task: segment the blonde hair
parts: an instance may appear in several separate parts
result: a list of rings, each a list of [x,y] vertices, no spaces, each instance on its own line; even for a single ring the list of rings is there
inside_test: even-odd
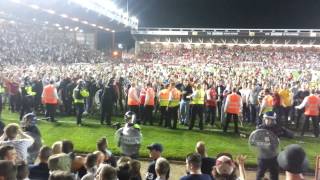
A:
[[[62,153],[62,141],[58,141],[54,143],[51,148],[52,148],[52,154],[57,154]]]

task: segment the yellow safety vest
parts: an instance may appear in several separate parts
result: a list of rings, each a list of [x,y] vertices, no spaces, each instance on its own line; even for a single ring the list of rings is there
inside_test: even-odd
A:
[[[197,104],[201,105],[204,104],[205,91],[202,89],[200,90],[196,90],[196,96],[192,98],[192,100],[193,104]]]

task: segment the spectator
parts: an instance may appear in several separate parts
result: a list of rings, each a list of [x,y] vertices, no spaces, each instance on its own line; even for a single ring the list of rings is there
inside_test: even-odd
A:
[[[161,144],[157,143],[153,143],[147,147],[149,150],[149,156],[152,160],[153,161],[149,164],[148,169],[147,175],[146,179],[149,180],[155,180],[157,177],[155,169],[156,160],[161,157],[161,153],[163,152],[163,146]],[[169,177],[169,172],[167,175],[167,180]]]
[[[72,161],[71,168],[71,172],[75,174],[75,176],[77,179],[81,179],[87,172],[85,166],[85,159],[81,156],[76,156]]]
[[[14,180],[16,179],[17,171],[16,167],[13,163],[12,161],[4,160],[0,160],[0,179],[7,180]]]
[[[71,172],[71,159],[67,154],[61,153],[62,154],[57,154],[50,156],[48,162],[48,166],[50,171],[55,171],[57,170]]]
[[[11,145],[14,147],[15,147],[17,154],[17,160],[20,160],[27,161],[28,154],[27,149],[34,143],[34,139],[30,136],[23,132],[20,128],[18,124],[12,123],[10,124],[8,124],[5,128],[5,132],[0,138],[0,145]]]
[[[52,155],[52,150],[51,148],[47,146],[43,146],[40,150],[39,155],[38,157],[40,161],[38,164],[29,166],[29,172],[30,170],[29,177],[30,179],[45,180],[47,180],[49,177],[49,172],[48,161],[49,157]]]
[[[116,169],[109,165],[103,165],[98,168],[96,176],[96,180],[117,180],[117,173]]]
[[[18,162],[16,166],[17,166],[17,180],[23,180],[28,179],[29,172],[28,167],[28,165],[23,161],[19,161],[21,162]]]
[[[73,153],[74,147],[73,143],[69,140],[63,140],[62,143],[62,147],[61,145],[62,152],[66,154]]]
[[[287,146],[286,146],[283,151],[279,153],[277,160],[279,165],[286,173],[286,180],[303,180],[305,179],[302,173],[307,170],[308,166],[308,161],[306,157],[306,153],[305,152],[301,146],[296,144],[292,144]]]
[[[130,164],[131,158],[129,157],[121,157],[117,162],[117,176],[119,180],[129,180],[130,176]]]
[[[189,154],[186,159],[186,163],[187,173],[188,171],[189,175],[184,176],[179,179],[181,180],[211,180],[211,178],[210,176],[206,174],[202,174],[201,169],[201,155],[197,153],[191,153],[193,154]]]
[[[0,149],[0,160],[6,160],[11,161],[15,164],[17,157],[17,153],[14,147],[13,146],[9,146],[10,145],[6,146],[1,146]]]
[[[24,132],[31,136],[34,140],[34,142],[32,146],[28,148],[28,163],[30,164],[34,163],[34,162],[38,155],[40,149],[42,145],[41,135],[40,131],[36,125],[36,120],[37,122],[36,116],[32,113],[27,113],[23,118],[21,122],[21,127]]]
[[[49,180],[76,180],[76,179],[72,173],[66,171],[62,171],[58,170],[59,171],[53,171],[50,175]]]
[[[95,180],[95,176],[97,169],[98,166],[97,161],[98,163],[97,159],[98,159],[96,154],[90,153],[89,153],[86,158],[85,166],[87,171],[87,174],[80,179],[83,180]]]
[[[215,164],[215,159],[213,158],[208,157],[206,150],[205,143],[203,141],[199,141],[198,143],[197,141],[196,148],[196,153],[199,153],[201,156],[201,171],[203,174],[207,174],[211,176],[212,168]]]
[[[51,148],[52,148],[52,153],[54,154],[58,154],[62,153],[62,141],[58,141],[54,143]]]
[[[236,165],[234,161],[233,160],[231,155],[227,153],[222,153],[217,156],[216,164],[213,168],[212,175],[213,176],[215,180],[226,180],[224,179],[233,180],[245,180],[245,175],[244,162],[246,158],[246,156],[241,156],[243,155],[238,156],[237,160],[239,171],[240,176],[238,178],[236,171]]]
[[[140,171],[141,167],[141,163],[139,161],[135,160],[131,160],[129,166],[130,164],[130,176],[129,180],[142,180],[142,177]]]
[[[97,142],[97,150],[101,151],[104,154],[106,158],[105,157],[104,163],[110,164],[111,166],[116,167],[116,160],[112,153],[108,148],[108,144],[107,139],[103,137],[104,138],[99,139]]]
[[[170,165],[168,161],[164,158],[160,157],[161,158],[158,158],[155,165],[155,169],[157,176],[156,180],[166,180],[168,179],[167,176],[169,174],[170,170]]]

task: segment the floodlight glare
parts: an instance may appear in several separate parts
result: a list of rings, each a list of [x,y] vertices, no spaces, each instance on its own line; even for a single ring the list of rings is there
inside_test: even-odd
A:
[[[73,18],[70,20],[77,22],[80,20],[77,18]]]
[[[68,15],[66,14],[61,14],[60,16],[64,18],[68,18]]]
[[[30,7],[37,10],[41,8],[40,7],[36,5],[33,4],[28,6]]]
[[[48,10],[44,10],[50,14],[55,14],[55,11],[50,9],[46,9]]]

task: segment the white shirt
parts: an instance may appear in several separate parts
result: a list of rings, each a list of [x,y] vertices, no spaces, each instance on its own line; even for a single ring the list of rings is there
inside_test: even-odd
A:
[[[0,145],[10,145],[14,147],[17,153],[17,160],[27,161],[27,158],[28,154],[27,149],[32,145],[34,141],[31,139],[20,139],[18,140],[9,140],[0,142]]]

